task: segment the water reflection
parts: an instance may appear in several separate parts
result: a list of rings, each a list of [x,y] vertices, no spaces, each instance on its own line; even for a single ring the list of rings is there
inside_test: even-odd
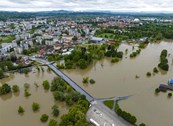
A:
[[[2,95],[1,98],[0,96],[1,100],[5,101],[11,99],[13,95],[11,94],[13,93],[10,93],[6,95]]]

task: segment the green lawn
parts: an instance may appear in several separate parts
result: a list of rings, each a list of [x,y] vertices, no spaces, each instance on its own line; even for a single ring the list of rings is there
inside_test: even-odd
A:
[[[10,36],[0,37],[0,42],[3,43],[3,42],[6,43],[11,43],[15,38],[16,37],[12,35],[8,35]]]
[[[114,102],[113,100],[106,100],[108,101],[104,101],[104,104],[111,109],[113,108]]]
[[[115,35],[111,33],[104,33],[97,36],[99,37],[111,39],[113,39]]]

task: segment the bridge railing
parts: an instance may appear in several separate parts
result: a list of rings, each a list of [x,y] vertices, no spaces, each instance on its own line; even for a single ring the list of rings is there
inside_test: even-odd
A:
[[[79,89],[82,90],[82,92],[79,92],[83,94],[82,92],[86,93],[84,94],[85,96],[87,97],[86,95],[88,95],[89,96],[89,99],[87,100],[92,101],[94,98],[87,92],[82,88],[75,82],[69,77],[65,74],[62,71],[55,67],[53,64],[50,64],[48,65],[50,68],[53,67],[52,70],[56,73],[56,70],[60,72],[62,74],[67,78],[74,84],[74,86],[71,85],[74,89],[78,91],[77,89],[75,89],[75,87],[74,86],[78,87]],[[69,82],[67,82],[67,80],[64,79],[66,82],[69,83]],[[85,95],[85,94],[87,94]],[[57,73],[58,74],[58,73]]]

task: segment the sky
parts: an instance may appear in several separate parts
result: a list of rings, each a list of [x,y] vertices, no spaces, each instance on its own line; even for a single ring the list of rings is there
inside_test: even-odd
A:
[[[3,11],[17,11],[21,12],[32,11],[42,11],[61,10],[80,11],[104,11],[123,12],[173,12],[173,0],[0,0],[0,10]]]

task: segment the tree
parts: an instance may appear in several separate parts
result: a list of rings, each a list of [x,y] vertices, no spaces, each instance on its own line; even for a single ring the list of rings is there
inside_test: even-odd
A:
[[[53,116],[58,116],[59,114],[59,109],[57,105],[53,105],[55,106],[52,106],[52,112]]]
[[[152,75],[150,74],[152,73],[148,72],[145,74],[149,77]]]
[[[11,92],[11,87],[7,84],[2,84],[4,85],[0,86],[0,95],[3,95]]]
[[[18,113],[24,113],[24,108],[21,106],[19,106],[18,111]]]
[[[79,67],[82,69],[88,68],[87,67],[88,63],[86,63],[88,62],[83,59],[80,59],[78,62]]]
[[[35,111],[39,110],[40,109],[40,105],[38,103],[34,102],[33,102],[32,106],[32,110]]]
[[[75,35],[72,39],[73,41],[77,41],[78,39]]]
[[[120,61],[119,60],[118,58],[112,58],[111,63],[115,63]]]
[[[54,61],[56,60],[54,58],[51,54],[49,57],[48,55],[48,60],[49,62]]]
[[[48,126],[58,126],[57,123],[58,122],[54,119],[50,119]]]
[[[60,91],[56,91],[52,94],[54,95],[54,99],[57,100],[64,101],[65,99],[64,93]]]
[[[91,79],[90,78],[90,83],[93,84],[95,83],[95,80]]]
[[[138,125],[140,126],[147,126],[143,123],[142,123],[140,124]]]
[[[42,114],[42,116],[40,118],[41,122],[47,122],[47,121],[49,117],[47,114]]]
[[[168,97],[172,97],[172,93],[168,93]]]
[[[59,77],[56,78],[55,77],[51,83],[51,91],[57,91],[64,92],[66,90],[67,86],[66,82],[61,78],[57,78]]]
[[[29,89],[30,85],[31,84],[25,83],[24,82],[24,87],[25,89]]]
[[[48,80],[43,81],[43,85],[42,83],[44,89],[47,90],[49,90],[50,86]]]
[[[162,51],[160,55],[160,63],[158,64],[158,68],[159,67],[164,70],[167,71],[169,70],[168,60],[166,59],[167,55],[167,50],[166,49],[162,50]]]
[[[32,96],[31,95],[31,93],[26,89],[25,88],[24,95],[26,97]]]
[[[159,72],[157,68],[155,66],[153,70],[154,73],[158,73]]]
[[[88,83],[89,81],[89,77],[84,77],[82,82],[84,83]]]
[[[158,89],[157,87],[155,90],[155,93],[159,93],[160,91],[159,87]]]
[[[1,80],[4,76],[4,74],[2,70],[0,70],[0,78]]]
[[[66,96],[65,100],[67,105],[69,106],[73,105],[72,96],[73,95],[70,94],[66,95]]]
[[[19,86],[17,85],[13,85],[12,88],[13,92],[19,92]]]

